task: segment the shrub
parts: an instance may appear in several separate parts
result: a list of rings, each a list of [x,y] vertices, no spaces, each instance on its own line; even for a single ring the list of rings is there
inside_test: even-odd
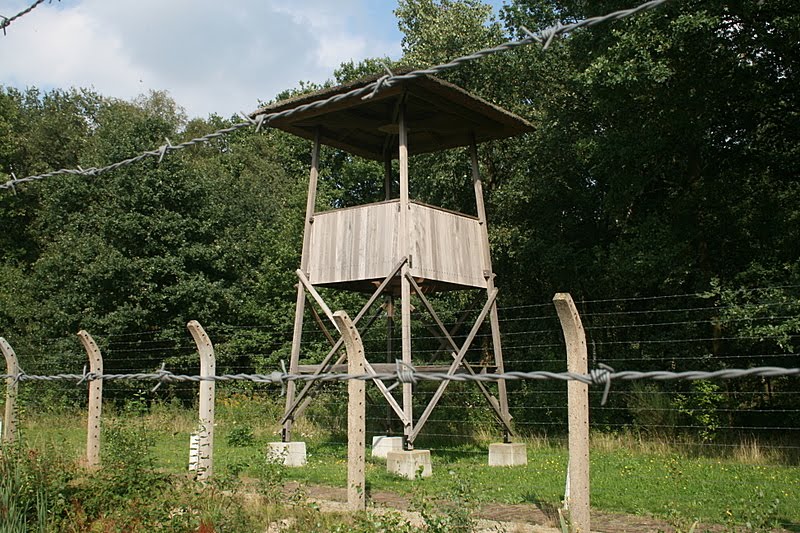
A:
[[[70,492],[69,485],[76,472],[75,467],[51,450],[40,451],[25,449],[20,446],[14,446],[3,449],[0,455],[0,531],[13,533],[31,531],[45,532],[52,529],[54,524],[65,515],[66,502]]]

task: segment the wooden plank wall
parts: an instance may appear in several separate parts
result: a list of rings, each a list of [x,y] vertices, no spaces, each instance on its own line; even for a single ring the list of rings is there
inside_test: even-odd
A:
[[[398,200],[318,213],[314,217],[309,255],[308,277],[314,285],[365,280],[382,280],[398,261]],[[410,239],[412,255],[411,274],[415,277],[473,287],[485,288],[481,228],[476,218],[412,202],[410,209]]]
[[[475,287],[486,288],[486,281],[483,275],[483,262],[482,239],[479,223],[477,219],[428,206],[411,203],[412,261],[411,274],[416,277]]]
[[[312,284],[322,284],[372,279],[383,279],[397,262],[397,255],[398,200],[336,210],[316,214],[312,228],[312,238],[309,261],[309,279]]]

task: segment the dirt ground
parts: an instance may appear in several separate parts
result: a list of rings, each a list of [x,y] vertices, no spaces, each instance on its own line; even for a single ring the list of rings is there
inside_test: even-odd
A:
[[[476,513],[478,532],[525,533],[560,533],[557,509],[541,508],[532,504],[510,504],[492,503],[481,506]],[[600,533],[632,533],[651,532],[678,533],[674,526],[665,521],[647,517],[615,513],[601,512],[592,510],[591,527],[592,531]],[[410,523],[419,525],[423,523],[419,513],[410,511],[411,503],[409,497],[396,493],[383,491],[370,493],[368,500],[368,510],[379,514],[382,510],[402,512]],[[346,489],[319,485],[303,485],[302,488],[309,500],[317,504],[322,511],[333,512],[347,512],[346,503]],[[699,524],[695,531],[700,532],[723,532],[728,531],[724,526]],[[290,493],[300,487],[298,483],[289,483],[286,488]],[[790,533],[786,530],[775,530],[776,533]],[[278,527],[269,533],[281,531]]]
[[[507,504],[493,503],[481,506],[476,513],[479,531],[487,531],[515,533],[559,533],[557,509],[543,509],[531,504]],[[592,530],[606,533],[663,532],[667,533],[676,531],[668,523],[644,517],[607,513],[592,512]],[[395,510],[407,513],[407,519],[412,523],[423,523],[418,513],[409,511],[411,501],[407,496],[385,491],[371,493],[368,503],[371,512],[379,512],[383,509]],[[304,485],[303,489],[309,498],[319,505],[322,510],[346,512],[346,489],[316,485]],[[288,490],[298,487],[289,485]]]

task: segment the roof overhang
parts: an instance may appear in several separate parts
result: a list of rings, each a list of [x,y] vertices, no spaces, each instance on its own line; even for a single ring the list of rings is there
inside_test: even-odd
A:
[[[394,78],[390,84],[383,84],[368,98],[347,93],[375,82],[378,77],[373,77],[279,102],[258,110],[250,116],[269,115],[318,102],[318,105],[301,109],[289,116],[269,119],[268,125],[313,141],[318,129],[321,143],[370,159],[382,161],[389,157],[396,159],[398,155],[398,118],[400,106],[405,106],[405,122],[408,129],[408,147],[411,155],[470,145],[473,139],[478,143],[515,136],[534,129],[529,122],[452,84],[430,76],[411,78]]]

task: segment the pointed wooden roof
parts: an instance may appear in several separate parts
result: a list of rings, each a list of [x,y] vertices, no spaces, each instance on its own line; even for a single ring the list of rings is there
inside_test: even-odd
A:
[[[321,143],[370,159],[383,161],[386,153],[396,160],[398,156],[397,116],[400,104],[405,102],[406,122],[409,133],[409,151],[412,155],[469,145],[473,135],[478,143],[518,135],[533,129],[529,122],[452,84],[431,76],[394,80],[390,86],[383,85],[369,98],[365,99],[360,95],[346,97],[281,118],[271,120],[268,125],[308,139],[314,140],[315,130],[319,127]],[[283,111],[344,94],[377,81],[378,75],[347,84],[325,89],[275,103],[257,110],[252,116]]]

